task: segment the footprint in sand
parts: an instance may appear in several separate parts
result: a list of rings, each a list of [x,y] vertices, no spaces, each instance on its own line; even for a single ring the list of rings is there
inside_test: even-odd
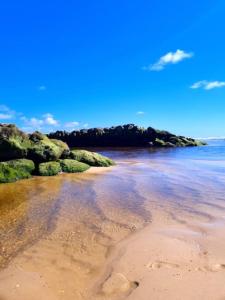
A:
[[[108,295],[117,294],[129,294],[131,291],[139,286],[139,283],[135,281],[136,282],[129,281],[124,274],[120,273],[112,273],[106,280],[103,284],[101,290],[103,293],[104,294]]]
[[[220,271],[225,270],[225,264],[216,264],[209,266],[205,266],[196,268],[197,271],[210,272],[216,272]]]
[[[151,261],[149,264],[148,263],[146,267],[150,269],[157,270],[155,269],[166,268],[179,268],[180,266],[178,264],[174,263],[167,262],[161,261],[157,261],[152,263]]]

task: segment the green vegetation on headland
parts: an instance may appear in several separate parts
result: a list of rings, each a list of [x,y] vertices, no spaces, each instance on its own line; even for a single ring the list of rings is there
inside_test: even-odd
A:
[[[70,132],[62,131],[57,131],[49,134],[47,137],[61,140],[67,143],[71,148],[74,147],[179,147],[196,146],[205,145],[200,141],[194,139],[175,135],[167,131],[158,130],[151,127],[145,128],[137,126],[133,124],[128,124],[124,125],[107,128],[98,128],[84,129]]]
[[[47,136],[39,132],[35,132],[29,135],[24,133],[12,124],[0,124],[0,183],[14,182],[20,179],[28,178],[33,175],[48,176],[56,175],[61,172],[71,173],[82,172],[86,171],[91,166],[110,166],[114,164],[112,160],[97,153],[81,150],[73,150],[71,151],[66,143],[60,140],[47,138]]]

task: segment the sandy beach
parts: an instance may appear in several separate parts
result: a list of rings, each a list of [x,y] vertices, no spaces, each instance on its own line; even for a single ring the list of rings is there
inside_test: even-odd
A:
[[[184,225],[170,218],[161,211],[154,210],[152,224],[130,235],[119,243],[114,248],[104,263],[104,267],[90,276],[90,267],[93,262],[102,264],[104,259],[96,253],[91,253],[90,257],[91,261],[90,265],[81,265],[79,270],[83,276],[76,277],[70,268],[67,255],[63,256],[61,252],[55,251],[53,256],[53,249],[47,247],[48,241],[40,242],[18,256],[0,275],[1,299],[54,299],[91,299],[108,299],[112,300],[127,299],[135,300],[162,299],[225,299],[224,273],[225,269],[225,243],[224,236],[225,218],[215,214],[215,218],[212,222],[206,223],[201,220],[195,221],[191,218],[186,218]],[[89,276],[93,283],[86,290],[84,276]],[[46,265],[46,260],[52,259],[52,266]]]
[[[225,45],[222,41],[225,36],[225,0],[146,0],[126,0],[74,1],[40,0],[36,1],[0,0],[0,245],[0,300],[225,300]]]
[[[224,234],[225,219],[222,217],[209,224],[201,223],[194,223],[191,219],[189,224],[179,224],[170,220],[161,214],[156,213],[152,224],[121,243],[101,280],[96,283],[95,290],[101,295],[99,299],[129,299],[133,300],[164,299],[225,299],[224,275],[225,269],[225,256],[224,251],[225,247]]]
[[[225,269],[225,242],[224,238],[225,222],[225,206],[223,192],[224,179],[223,172],[218,171],[223,166],[223,162],[191,161],[166,158],[166,164],[162,156],[149,160],[145,158],[145,153],[132,152],[125,161],[122,154],[115,167],[104,169],[93,168],[84,174],[63,174],[53,178],[34,178],[6,186],[1,185],[1,240],[2,268],[0,274],[0,300],[90,300],[115,300],[130,299],[134,300],[165,299],[203,299],[216,300],[225,299],[224,273]],[[10,200],[10,205],[4,202],[6,198]],[[210,180],[217,173],[216,181]],[[204,173],[198,173],[204,167]]]

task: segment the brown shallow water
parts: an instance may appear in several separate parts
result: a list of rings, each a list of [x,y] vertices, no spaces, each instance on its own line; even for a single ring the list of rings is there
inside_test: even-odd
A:
[[[167,236],[185,231],[185,237],[189,232],[196,234],[206,234],[209,224],[219,224],[223,228],[225,213],[224,191],[225,183],[225,162],[219,154],[213,154],[211,149],[201,150],[169,150],[154,152],[140,149],[132,150],[123,149],[115,151],[107,151],[106,154],[115,158],[117,166],[107,169],[93,169],[89,172],[81,174],[64,174],[49,178],[34,178],[0,186],[0,288],[0,300],[57,299],[121,299],[131,296],[133,291],[140,289],[140,279],[123,273],[112,273],[114,259],[119,259],[123,252],[121,247],[131,236],[136,235],[144,228],[154,228],[159,223],[168,226],[169,230]],[[135,299],[142,299],[138,295]]]

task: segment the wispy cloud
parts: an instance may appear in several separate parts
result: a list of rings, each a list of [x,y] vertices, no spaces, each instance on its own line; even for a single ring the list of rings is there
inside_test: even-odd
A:
[[[59,121],[55,119],[51,113],[47,113],[43,115],[44,119],[45,120],[43,120],[46,125],[51,125],[55,126],[59,125]]]
[[[71,121],[73,122],[69,122],[65,123],[64,127],[67,128],[71,128],[69,129],[74,128],[78,126],[79,126],[79,122],[75,121]]]
[[[5,105],[0,105],[0,120],[8,120],[12,119],[15,115],[15,112],[9,108]]]
[[[44,85],[42,85],[37,88],[39,89],[37,90],[44,91],[48,88]]]
[[[137,111],[136,114],[139,115],[144,115],[146,113],[143,111]]]
[[[10,110],[6,105],[2,104],[0,106],[0,111],[3,112],[3,111],[6,112]]]
[[[12,119],[13,116],[9,114],[5,113],[0,113],[0,119],[3,120],[7,120]]]
[[[32,132],[36,130],[40,131],[47,132],[53,131],[57,129],[68,129],[71,131],[81,127],[86,128],[90,127],[88,123],[83,123],[83,124],[77,121],[63,122],[62,122],[55,118],[53,114],[49,112],[39,116],[36,116],[28,117],[22,113],[14,111],[7,106],[3,104],[0,104],[0,122],[5,122],[12,119],[14,123],[18,124],[21,129],[27,132]]]
[[[150,66],[143,67],[143,70],[150,71],[160,71],[164,69],[166,65],[172,64],[176,64],[186,59],[193,57],[194,53],[192,52],[186,52],[183,50],[178,49],[174,52],[169,52],[159,58],[159,60],[153,64],[149,65]]]
[[[41,130],[46,128],[46,126],[54,126],[54,127],[59,125],[59,121],[55,119],[53,115],[51,113],[47,113],[43,115],[42,118],[38,118],[34,117],[28,118],[24,116],[20,117],[20,119],[23,123],[24,125],[23,127],[30,131],[35,130]]]
[[[197,89],[202,88],[206,90],[210,90],[216,88],[220,88],[225,86],[225,82],[223,81],[213,81],[201,80],[203,81],[199,81],[193,84],[190,88],[193,89]]]
[[[28,127],[34,129],[41,129],[41,126],[44,125],[44,121],[42,119],[34,118],[36,117],[28,118],[24,116],[23,115],[20,119],[22,120],[20,121],[23,121],[27,128]]]

